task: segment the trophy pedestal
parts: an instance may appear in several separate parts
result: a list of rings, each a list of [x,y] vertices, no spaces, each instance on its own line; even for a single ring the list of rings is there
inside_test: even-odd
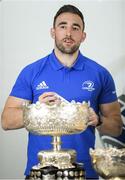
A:
[[[60,144],[61,146],[61,141],[60,136],[53,136],[53,143],[52,141],[53,146],[53,150],[51,151],[40,151],[38,154],[38,158],[40,162],[38,165],[32,167],[30,174],[30,179],[45,180],[71,180],[69,179],[76,180],[84,180],[85,178],[85,172],[83,166],[83,164],[75,162],[76,158],[76,154],[75,150],[62,150]]]
[[[62,149],[59,151],[40,151],[38,154],[38,158],[40,162],[39,167],[40,165],[40,169],[41,168],[49,166],[53,166],[56,167],[60,169],[70,168],[74,168],[73,162],[74,164],[75,162],[76,156],[76,152],[73,150],[62,150]]]
[[[37,166],[33,166],[30,172],[30,176],[29,179],[34,180],[34,179],[41,180],[85,180],[85,172],[83,168],[83,165],[78,163],[74,163],[73,166],[75,167],[71,168],[66,168],[62,169],[52,166],[48,166],[41,168],[39,164]]]

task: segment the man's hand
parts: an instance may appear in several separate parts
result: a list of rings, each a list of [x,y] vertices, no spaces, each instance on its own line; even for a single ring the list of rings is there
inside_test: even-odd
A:
[[[55,104],[59,104],[61,102],[60,98],[55,94],[57,93],[51,92],[47,92],[43,93],[40,97],[39,95],[39,101],[42,103],[49,104],[50,105]]]
[[[95,126],[98,124],[99,118],[98,116],[93,109],[93,108],[90,107],[89,110],[89,120],[88,125]]]

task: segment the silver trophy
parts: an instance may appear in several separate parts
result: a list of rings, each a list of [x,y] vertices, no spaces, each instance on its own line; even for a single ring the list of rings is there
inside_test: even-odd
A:
[[[89,112],[89,108],[87,103],[83,102],[84,103],[75,103],[77,102],[73,101],[70,103],[62,98],[61,97],[61,102],[58,104],[47,104],[38,102],[35,104],[25,104],[23,107],[23,116],[25,128],[29,131],[35,134],[40,135],[48,135],[52,136],[52,140],[53,150],[41,151],[38,154],[39,164],[36,165],[32,167],[30,174],[30,179],[36,179],[53,180],[70,179],[83,180],[85,177],[85,172],[82,164],[80,163],[76,163],[76,151],[72,149],[61,149],[61,136],[64,135],[68,135],[77,133],[81,133],[83,131],[87,128]]]
[[[98,148],[94,150],[92,149],[90,149],[90,154],[92,158],[93,165],[95,169],[102,178],[110,180],[125,180],[125,148],[121,149],[118,149],[110,147],[111,148],[102,149]]]

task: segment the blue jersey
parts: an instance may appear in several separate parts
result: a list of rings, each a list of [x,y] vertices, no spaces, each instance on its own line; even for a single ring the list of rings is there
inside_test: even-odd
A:
[[[76,102],[89,101],[91,106],[95,111],[98,115],[99,109],[99,104],[110,103],[117,100],[114,82],[109,72],[103,67],[94,61],[84,56],[80,52],[73,66],[69,68],[61,64],[53,52],[51,54],[27,66],[23,69],[19,75],[13,88],[10,94],[12,96],[29,100],[33,103],[37,102],[39,96],[45,92],[55,92],[69,101],[75,100]],[[85,169],[88,176],[96,177],[96,173],[94,171],[91,166],[91,159],[89,153],[89,148],[94,148],[95,142],[95,130],[93,126],[89,126],[85,131],[79,134],[68,135],[62,136],[62,148],[69,149],[75,149],[77,153],[77,161],[84,163]],[[28,159],[25,174],[28,175],[30,170],[32,166],[38,164],[37,153],[41,150],[47,150],[52,148],[51,141],[51,136],[40,136],[29,133],[28,148]]]

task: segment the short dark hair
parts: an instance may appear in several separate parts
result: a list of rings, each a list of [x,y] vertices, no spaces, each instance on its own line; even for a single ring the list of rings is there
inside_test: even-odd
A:
[[[85,27],[85,25],[84,18],[82,12],[76,7],[72,5],[68,4],[69,5],[65,5],[60,8],[57,12],[55,16],[54,15],[53,27],[55,27],[55,23],[58,16],[63,13],[68,13],[77,14],[81,19],[83,23],[83,31]]]

